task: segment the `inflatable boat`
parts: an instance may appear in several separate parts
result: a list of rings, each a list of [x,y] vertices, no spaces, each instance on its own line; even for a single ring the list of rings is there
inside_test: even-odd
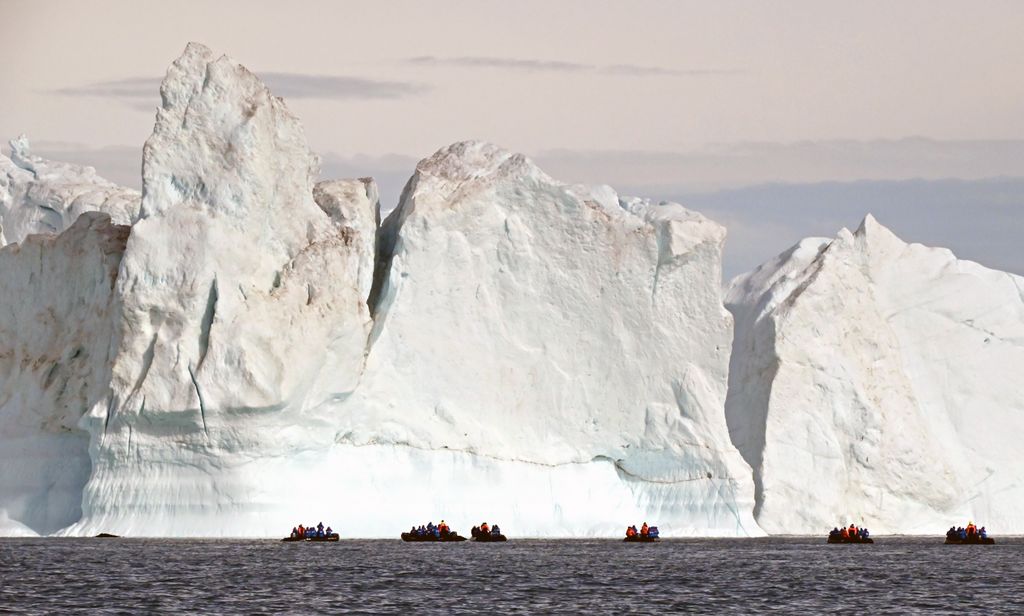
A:
[[[401,539],[406,542],[457,542],[466,541],[466,538],[459,535],[455,531],[450,531],[437,536],[429,533],[422,535],[406,532],[401,534]]]
[[[292,537],[292,536],[284,538],[280,541],[287,542],[337,542],[340,538],[338,533],[331,533],[330,535],[306,537]]]
[[[657,542],[659,538],[650,536],[645,536],[639,534],[632,536],[628,536],[623,539],[624,542],[637,542],[644,543]]]
[[[833,544],[873,544],[874,540],[870,537],[866,538],[858,537],[853,538],[847,537],[829,537],[826,543]]]
[[[504,534],[493,534],[489,532],[485,533],[480,531],[479,527],[473,527],[471,531],[471,535],[474,541],[483,542],[504,542],[508,540]]]
[[[982,538],[978,536],[974,536],[963,539],[957,538],[945,538],[945,544],[950,545],[968,545],[972,544],[979,545],[991,545],[995,543],[994,539],[990,537]]]

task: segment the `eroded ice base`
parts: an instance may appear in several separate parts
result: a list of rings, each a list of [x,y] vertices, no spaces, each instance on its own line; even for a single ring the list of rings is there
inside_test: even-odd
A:
[[[627,524],[646,521],[660,526],[663,536],[762,536],[751,515],[751,503],[737,503],[737,489],[730,479],[705,479],[668,483],[647,482],[626,476],[609,460],[549,466],[518,461],[498,460],[460,451],[433,451],[393,445],[337,445],[325,451],[299,452],[287,457],[247,459],[229,455],[219,457],[217,468],[206,464],[160,465],[161,474],[149,474],[144,467],[131,474],[121,469],[93,495],[94,504],[81,521],[61,531],[62,535],[93,535],[103,531],[126,536],[255,537],[284,537],[296,523],[328,523],[344,537],[394,538],[413,525],[444,519],[463,535],[481,521],[500,524],[506,534],[516,537],[565,537],[618,536]]]

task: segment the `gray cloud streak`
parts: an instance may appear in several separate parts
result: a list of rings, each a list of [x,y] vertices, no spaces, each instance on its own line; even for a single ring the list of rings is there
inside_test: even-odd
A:
[[[397,99],[415,95],[427,91],[429,87],[421,83],[373,80],[358,77],[280,72],[266,72],[257,74],[275,95],[290,98],[350,100],[369,99]],[[138,109],[152,110],[159,98],[160,78],[140,77],[132,77],[123,79],[99,82],[54,90],[51,93],[66,96],[109,98],[118,100]]]
[[[647,66],[627,64],[599,65],[564,61],[476,56],[443,57],[429,56],[418,56],[406,60],[411,64],[423,66],[450,66],[468,68],[492,68],[540,72],[594,73],[612,75],[641,76],[703,76],[742,74],[745,70],[739,69],[677,69],[655,66]]]

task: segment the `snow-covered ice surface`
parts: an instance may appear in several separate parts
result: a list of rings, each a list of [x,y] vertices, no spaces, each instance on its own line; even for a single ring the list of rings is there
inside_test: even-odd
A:
[[[98,176],[93,168],[45,160],[31,154],[28,139],[22,136],[9,142],[11,153],[10,158],[0,153],[0,246],[23,241],[28,235],[38,233],[60,233],[69,227],[83,212],[100,211],[107,213],[118,225],[130,225],[137,215],[141,195],[136,191],[116,185]]]
[[[1024,391],[1018,386],[1024,362],[1024,279],[955,258],[948,250],[904,243],[869,215],[855,234],[843,229],[834,240],[809,239],[731,284],[726,303],[737,320],[727,410],[733,440],[756,472],[756,519],[768,533],[811,533],[850,520],[887,533],[938,533],[969,518],[1003,532],[1023,532],[1024,461],[1015,437],[1024,430]]]

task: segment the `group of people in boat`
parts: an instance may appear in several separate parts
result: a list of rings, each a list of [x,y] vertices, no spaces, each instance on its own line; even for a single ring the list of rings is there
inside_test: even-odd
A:
[[[489,534],[493,536],[497,536],[501,535],[500,527],[496,523],[493,527],[489,526],[487,522],[484,522],[477,527],[474,528],[480,532],[478,533],[486,535]]]
[[[634,524],[626,528],[626,537],[629,538],[640,536],[640,537],[656,539],[659,535],[658,526],[649,526],[645,521],[639,530]]]
[[[429,535],[433,535],[438,538],[448,534],[452,531],[442,518],[440,523],[435,526],[432,521],[418,527],[413,526],[409,532],[412,535],[419,537],[424,537]]]
[[[851,523],[849,527],[834,527],[829,534],[829,539],[833,540],[852,541],[860,541],[870,539],[870,533],[868,529],[858,527]]]
[[[290,538],[320,538],[329,537],[333,534],[333,530],[329,526],[325,528],[321,521],[316,527],[308,526],[300,524],[293,528],[290,535]]]
[[[947,531],[946,536],[947,540],[973,541],[977,539],[986,540],[988,535],[985,527],[978,528],[972,521],[969,521],[966,527],[952,527]]]

